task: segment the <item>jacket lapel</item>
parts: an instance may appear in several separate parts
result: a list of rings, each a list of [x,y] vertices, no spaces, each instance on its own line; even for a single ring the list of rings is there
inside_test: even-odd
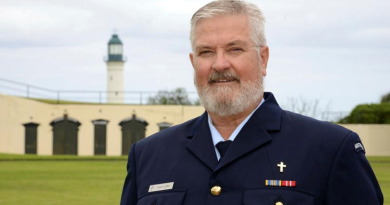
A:
[[[223,167],[244,155],[272,140],[271,136],[267,132],[262,126],[258,124],[258,120],[251,118],[243,128],[230,146],[225,155],[221,160],[218,165],[215,171],[217,171]]]
[[[224,156],[219,163],[215,171],[217,171],[232,162],[246,154],[260,147],[268,142],[272,140],[272,138],[267,131],[277,131],[281,129],[281,124],[282,110],[278,105],[272,93],[265,93],[264,97],[265,101],[260,107],[252,116],[242,129],[233,142]]]
[[[187,149],[195,155],[195,156],[212,170],[216,171],[220,169],[246,154],[262,146],[272,140],[272,138],[268,132],[271,131],[279,131],[281,128],[282,110],[277,103],[272,93],[264,93],[265,102],[260,107],[252,116],[242,129],[236,138],[233,142],[225,155],[218,164],[207,119],[207,113],[205,112],[192,127],[187,138],[192,138],[187,144]]]
[[[196,124],[198,124],[198,126],[194,126],[194,127],[190,133],[189,137],[192,138],[187,144],[187,149],[189,149],[197,158],[205,164],[212,170],[213,170],[217,167],[218,163],[218,162],[213,144],[211,135],[210,130],[207,119],[207,113],[205,112],[198,120]]]

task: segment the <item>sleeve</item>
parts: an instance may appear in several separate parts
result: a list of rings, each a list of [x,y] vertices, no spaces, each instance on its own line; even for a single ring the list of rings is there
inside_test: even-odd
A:
[[[127,175],[124,184],[121,199],[120,205],[136,205],[138,200],[137,193],[136,181],[135,162],[135,149],[136,143],[134,143],[131,148],[128,158],[127,169]]]
[[[341,146],[333,163],[328,183],[326,197],[326,205],[383,205],[383,196],[379,184],[369,163],[366,158],[364,148],[357,134],[352,131],[345,139]]]

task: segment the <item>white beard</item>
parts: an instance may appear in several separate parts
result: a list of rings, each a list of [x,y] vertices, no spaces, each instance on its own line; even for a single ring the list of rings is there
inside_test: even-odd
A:
[[[201,87],[196,84],[196,76],[194,73],[194,79],[195,85],[197,89],[201,104],[203,105],[208,112],[214,113],[222,117],[227,116],[238,114],[248,109],[255,104],[258,103],[260,98],[263,94],[264,89],[263,86],[263,77],[259,69],[258,79],[254,82],[250,81],[241,82],[238,78],[234,73],[228,72],[219,73],[215,72],[211,74],[207,86]],[[217,78],[216,76],[222,76],[233,77],[237,80],[233,82],[238,84],[236,85],[210,85],[211,80]]]

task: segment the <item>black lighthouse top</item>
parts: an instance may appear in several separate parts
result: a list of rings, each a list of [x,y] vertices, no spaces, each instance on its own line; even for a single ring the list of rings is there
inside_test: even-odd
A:
[[[122,43],[117,34],[113,34],[111,38],[108,43],[108,60],[106,61],[123,61],[123,50]]]

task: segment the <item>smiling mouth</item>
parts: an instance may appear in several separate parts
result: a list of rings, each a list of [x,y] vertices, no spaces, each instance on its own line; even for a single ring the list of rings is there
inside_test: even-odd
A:
[[[216,80],[212,80],[211,83],[226,83],[236,81],[236,79],[218,79]]]
[[[235,73],[231,72],[218,72],[216,71],[211,73],[209,78],[208,80],[208,84],[223,84],[227,83],[228,84],[234,82],[240,83],[240,79],[239,78]]]

